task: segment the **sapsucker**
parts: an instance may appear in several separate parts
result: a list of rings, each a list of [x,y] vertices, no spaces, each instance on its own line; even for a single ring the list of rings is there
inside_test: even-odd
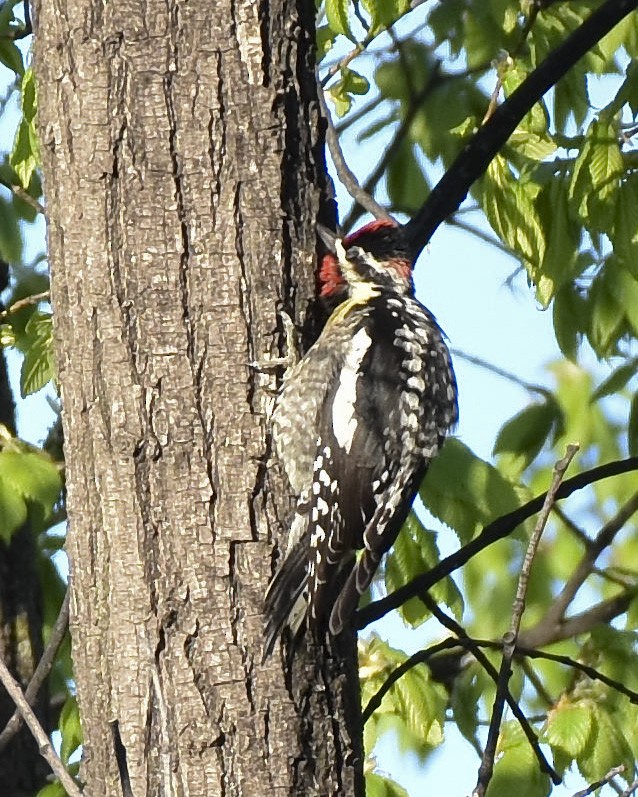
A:
[[[393,545],[428,467],[457,418],[457,391],[450,356],[441,330],[432,314],[414,298],[412,263],[402,227],[388,222],[374,222],[342,240],[323,228],[319,232],[329,249],[320,269],[321,295],[329,301],[343,299],[334,309],[317,341],[286,375],[273,414],[273,435],[277,452],[298,500],[285,556],[269,586],[265,601],[266,629],[265,654],[271,652],[279,632],[287,627],[295,638],[306,624],[318,639],[328,630],[333,636],[341,632],[356,609],[361,594],[367,589],[384,553]]]

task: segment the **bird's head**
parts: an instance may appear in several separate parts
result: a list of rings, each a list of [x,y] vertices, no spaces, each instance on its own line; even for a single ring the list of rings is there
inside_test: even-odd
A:
[[[402,292],[412,291],[412,276],[413,264],[402,227],[397,223],[387,220],[377,220],[369,223],[347,236],[340,238],[327,228],[321,225],[317,226],[318,233],[328,250],[323,257],[319,273],[320,296],[328,301],[344,298],[350,286],[363,282],[382,286],[386,285]]]

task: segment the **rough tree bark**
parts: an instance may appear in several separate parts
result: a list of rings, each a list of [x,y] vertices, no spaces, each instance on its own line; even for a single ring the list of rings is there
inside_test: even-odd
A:
[[[280,476],[270,470],[264,409],[268,396],[248,364],[281,347],[276,308],[283,305],[300,320],[314,291],[315,220],[326,215],[325,168],[313,72],[313,0],[240,0],[101,3],[96,0],[58,0],[35,5],[35,57],[59,374],[63,405],[67,474],[74,662],[85,742],[82,774],[90,795],[123,794],[114,748],[119,744],[134,795],[263,795],[265,788],[298,795],[361,793],[361,767],[354,641],[348,640],[340,657],[321,659],[304,652],[289,684],[278,656],[261,667],[263,593],[272,569],[272,541],[281,531],[288,508]]]
[[[38,575],[36,542],[30,526],[26,525],[16,531],[8,544],[0,540],[0,655],[22,687],[26,689],[42,652],[42,616],[41,593]],[[30,797],[45,785],[48,769],[40,755],[36,743],[27,727],[23,726],[0,752],[0,781],[5,797]],[[0,352],[0,423],[15,435],[15,411],[4,354]],[[0,729],[4,728],[15,710],[15,705],[4,689],[0,688]],[[47,708],[48,694],[45,688],[37,698],[34,709],[41,723],[47,728],[48,713]],[[0,293],[8,286],[8,267],[0,260]]]

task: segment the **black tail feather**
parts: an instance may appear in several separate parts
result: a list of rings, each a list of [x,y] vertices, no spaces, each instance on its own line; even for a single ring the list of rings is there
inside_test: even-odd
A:
[[[265,623],[265,637],[263,661],[271,654],[277,639],[285,627],[290,627],[293,639],[297,639],[301,627],[305,618],[307,603],[304,593],[306,591],[308,579],[307,564],[308,553],[305,545],[298,543],[288,554],[270,583],[266,594],[264,607]]]

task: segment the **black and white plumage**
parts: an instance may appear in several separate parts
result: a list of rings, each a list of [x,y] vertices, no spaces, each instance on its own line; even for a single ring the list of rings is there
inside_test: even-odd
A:
[[[413,297],[412,268],[400,226],[376,222],[342,241],[328,234],[334,254],[321,273],[331,272],[332,286],[348,297],[334,310],[317,342],[287,374],[273,414],[273,434],[277,451],[298,501],[285,556],[266,594],[266,654],[270,653],[281,630],[287,627],[295,637],[305,621],[315,635],[340,633],[349,621],[385,553],[395,541],[428,466],[457,417],[456,384],[444,336],[432,314]],[[357,560],[354,552],[364,549]]]

